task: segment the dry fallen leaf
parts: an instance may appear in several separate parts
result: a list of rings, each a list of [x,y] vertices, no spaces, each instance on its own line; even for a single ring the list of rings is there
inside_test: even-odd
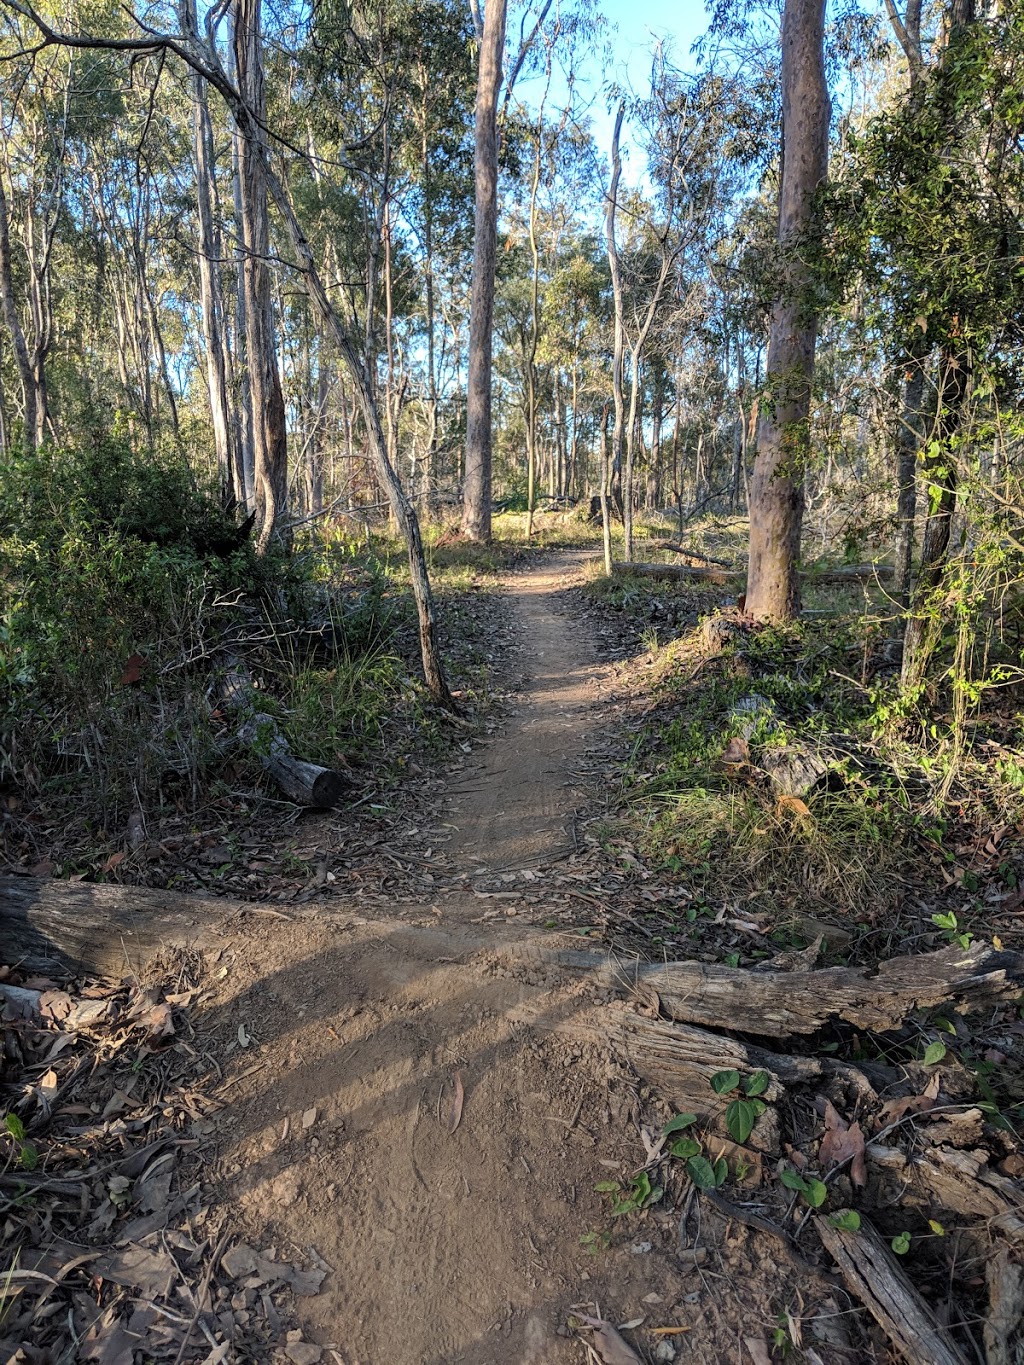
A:
[[[764,1340],[748,1337],[744,1337],[744,1343],[754,1365],[771,1365],[771,1357],[767,1344]]]
[[[449,1135],[453,1134],[461,1122],[464,1100],[464,1088],[461,1076],[461,1071],[457,1069],[454,1074],[454,1090],[447,1118],[446,1127]]]
[[[601,1319],[588,1317],[582,1317],[583,1323],[593,1330],[592,1344],[604,1365],[642,1365],[641,1359],[623,1339],[613,1325]]]
[[[798,797],[790,795],[780,795],[777,802],[777,809],[779,813],[786,811],[805,819],[811,818],[811,810],[804,801]]]
[[[878,1128],[899,1120],[909,1115],[928,1112],[935,1107],[938,1096],[940,1080],[938,1073],[932,1076],[923,1092],[919,1095],[888,1101],[880,1109],[877,1121]]]
[[[862,1187],[866,1184],[867,1176],[864,1151],[865,1141],[859,1122],[847,1124],[827,1098],[825,1104],[825,1133],[819,1148],[819,1158],[823,1166],[832,1167],[850,1161],[850,1176],[855,1186]]]

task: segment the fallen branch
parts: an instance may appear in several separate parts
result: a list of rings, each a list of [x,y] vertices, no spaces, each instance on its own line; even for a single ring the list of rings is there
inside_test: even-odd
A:
[[[638,562],[634,563],[619,563],[614,566],[614,573],[621,575],[632,575],[656,580],[686,582],[691,581],[724,585],[745,581],[747,573],[745,564],[734,568],[697,565],[664,564]],[[815,585],[838,585],[892,578],[892,566],[867,564],[831,567],[803,573],[803,582]],[[680,551],[686,555],[690,551]]]
[[[812,1220],[823,1244],[835,1261],[850,1292],[863,1303],[887,1337],[909,1365],[969,1365],[966,1357],[912,1284],[876,1230],[864,1219],[858,1231],[837,1228],[829,1218],[818,1215]]]
[[[716,566],[726,569],[733,567],[725,561],[708,556],[679,544],[668,541],[660,541],[656,543],[656,548],[679,554],[702,564]]]
[[[927,1147],[917,1155],[909,1156],[900,1149],[885,1147],[876,1142],[868,1145],[865,1153],[875,1171],[893,1178],[894,1190],[901,1200],[930,1213],[949,1212],[965,1218],[983,1220],[989,1231],[1000,1233],[1015,1246],[1024,1246],[1024,1194],[1017,1183],[989,1168],[989,1154],[983,1150],[964,1150],[942,1146]]]
[[[863,1029],[882,1031],[898,1027],[914,1010],[952,1001],[975,1005],[1018,995],[1024,987],[1024,956],[977,941],[966,949],[953,946],[932,953],[894,958],[876,968],[838,967],[806,972],[756,971],[697,962],[625,963],[595,954],[529,944],[506,950],[519,963],[585,973],[602,986],[657,1001],[662,1011],[677,1021],[775,1038],[813,1033],[837,1019]]]

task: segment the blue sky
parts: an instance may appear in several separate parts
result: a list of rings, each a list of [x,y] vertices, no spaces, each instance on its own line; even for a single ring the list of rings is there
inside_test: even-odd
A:
[[[611,64],[592,61],[578,73],[577,96],[587,104],[598,153],[606,162],[610,154],[613,119],[608,109],[607,88],[612,85],[619,85],[641,95],[648,89],[653,51],[659,40],[671,50],[674,64],[683,68],[689,64],[692,44],[707,28],[709,17],[701,0],[597,0],[598,6],[609,23],[608,41],[612,51]],[[633,183],[642,178],[643,168],[636,157],[630,157],[628,125],[623,132],[624,179]],[[531,104],[539,92],[539,83],[526,79],[517,84],[516,94]],[[552,96],[557,102],[559,94],[556,88]]]

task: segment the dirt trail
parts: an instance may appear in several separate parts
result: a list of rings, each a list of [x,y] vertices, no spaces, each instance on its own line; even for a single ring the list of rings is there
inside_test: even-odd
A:
[[[318,908],[300,923],[265,923],[230,946],[218,1006],[205,1016],[209,1049],[242,1034],[255,1042],[227,1062],[239,1079],[218,1133],[221,1186],[253,1242],[291,1260],[322,1261],[331,1268],[319,1296],[303,1301],[306,1339],[334,1347],[322,1357],[349,1365],[566,1364],[584,1361],[584,1347],[563,1326],[573,1304],[582,1301],[619,1321],[641,1318],[671,1326],[691,1322],[701,1286],[679,1269],[672,1214],[653,1212],[616,1224],[611,1248],[594,1257],[579,1239],[610,1228],[608,1204],[593,1187],[642,1163],[635,1130],[633,1085],[594,1050],[551,1033],[590,999],[583,988],[526,980],[495,963],[495,950],[511,931],[468,923],[473,900],[463,882],[433,902],[381,921]],[[598,700],[599,670],[555,606],[554,591],[580,561],[563,559],[513,581],[529,683],[504,731],[459,778],[448,819],[457,828],[453,858],[468,872],[549,862],[572,845],[566,830],[576,800],[568,765],[583,744]],[[731,1356],[705,1347],[689,1336],[687,1359],[708,1362]]]
[[[570,824],[573,808],[570,761],[584,745],[602,671],[594,662],[582,631],[556,612],[555,592],[577,574],[586,557],[573,554],[538,568],[516,580],[514,597],[523,645],[522,663],[529,680],[517,710],[481,760],[467,770],[453,797],[449,818],[456,831],[448,851],[462,870],[512,870],[551,861],[572,848]]]

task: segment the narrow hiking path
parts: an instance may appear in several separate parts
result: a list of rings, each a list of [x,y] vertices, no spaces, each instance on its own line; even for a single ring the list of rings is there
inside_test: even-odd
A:
[[[585,1360],[584,1348],[564,1324],[574,1304],[622,1322],[641,1320],[687,1331],[687,1359],[710,1362],[735,1359],[742,1311],[679,1265],[674,1215],[650,1211],[637,1228],[612,1237],[607,1203],[594,1186],[632,1173],[643,1161],[634,1078],[609,1062],[602,1048],[557,1033],[596,998],[593,986],[556,982],[510,968],[499,949],[523,935],[516,921],[482,923],[479,887],[501,878],[545,878],[573,848],[572,820],[582,789],[574,767],[598,723],[607,671],[580,626],[565,615],[557,595],[583,566],[584,555],[560,555],[509,581],[521,635],[517,665],[527,678],[500,733],[469,759],[450,784],[445,821],[452,831],[445,872],[429,899],[371,919],[333,908],[296,924],[261,923],[227,950],[223,991],[204,1023],[210,1045],[241,1035],[254,1040],[259,1056],[236,1052],[229,1075],[238,1075],[230,1110],[218,1124],[220,1190],[254,1245],[331,1268],[301,1319],[307,1340],[325,1346],[323,1358],[351,1365],[566,1364]],[[723,1252],[749,1284],[756,1270],[737,1241]],[[672,1335],[660,1338],[658,1361],[676,1359]],[[589,1237],[610,1243],[599,1257],[580,1241]],[[692,1332],[696,1303],[703,1327]]]
[[[521,646],[519,665],[527,677],[514,709],[499,733],[467,768],[460,783],[449,790],[448,820],[454,831],[448,850],[454,875],[517,871],[554,861],[574,848],[571,824],[575,803],[573,762],[586,746],[606,669],[596,662],[586,634],[559,610],[556,592],[577,579],[591,555],[562,554],[516,577],[510,585]]]

